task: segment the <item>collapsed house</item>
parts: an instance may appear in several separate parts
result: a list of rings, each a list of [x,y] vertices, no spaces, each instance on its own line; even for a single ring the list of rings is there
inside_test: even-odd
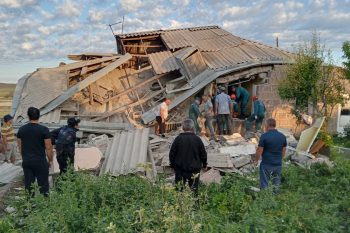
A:
[[[167,154],[174,135],[167,139],[162,139],[152,134],[149,128],[154,122],[156,116],[155,109],[165,97],[172,100],[167,128],[168,132],[177,129],[188,114],[188,107],[194,97],[206,94],[215,94],[217,85],[225,85],[229,91],[231,86],[240,84],[253,95],[257,95],[265,103],[267,117],[275,117],[281,128],[293,128],[295,120],[290,113],[291,106],[279,98],[277,91],[278,81],[285,76],[284,67],[293,62],[293,54],[267,45],[235,36],[217,26],[208,26],[179,29],[150,31],[115,35],[118,50],[116,54],[106,54],[90,53],[67,56],[76,62],[69,64],[61,63],[57,68],[40,69],[20,79],[17,84],[13,100],[12,113],[15,117],[16,128],[28,121],[26,114],[27,108],[31,106],[39,108],[41,112],[40,122],[52,129],[64,125],[69,117],[78,117],[82,120],[80,124],[81,138],[89,145],[98,147],[102,151],[105,158],[100,170],[101,174],[109,173],[117,175],[148,170],[139,164],[150,164],[152,178],[163,167],[168,167]],[[209,152],[209,165],[225,170],[243,169],[239,173],[245,173],[253,170],[251,156],[255,151],[256,141],[248,141],[240,137],[232,138],[223,138],[223,144],[207,141],[203,139]],[[240,122],[235,127],[236,133],[241,133]],[[90,134],[102,135],[96,137]],[[241,146],[233,148],[227,146]]]
[[[14,98],[13,111],[16,122],[20,124],[27,121],[26,111],[29,106],[35,106],[41,110],[41,122],[52,127],[71,116],[79,117],[83,121],[82,128],[91,128],[100,129],[108,128],[110,122],[113,129],[123,129],[131,125],[147,125],[155,119],[154,107],[158,105],[163,98],[167,97],[171,99],[169,127],[173,124],[179,123],[183,114],[183,104],[197,94],[206,92],[210,93],[215,91],[213,84],[231,85],[240,83],[253,94],[257,94],[266,104],[268,116],[283,116],[283,120],[279,121],[282,127],[286,127],[290,123],[286,117],[287,110],[277,109],[279,105],[283,107],[274,87],[276,81],[283,76],[283,65],[292,62],[292,54],[276,48],[235,36],[217,26],[207,26],[182,29],[153,31],[116,35],[118,54],[91,54],[71,55],[67,57],[80,61],[69,64],[60,64],[58,68],[40,69],[20,79],[17,85]]]

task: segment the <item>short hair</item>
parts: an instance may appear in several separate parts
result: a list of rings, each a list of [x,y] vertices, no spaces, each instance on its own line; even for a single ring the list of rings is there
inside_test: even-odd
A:
[[[270,127],[275,128],[276,126],[276,120],[272,118],[269,118],[266,122],[267,126]]]
[[[34,107],[29,107],[27,113],[27,114],[29,118],[29,120],[38,120],[40,116],[40,110]]]
[[[186,119],[185,121],[184,119],[183,126],[183,130],[186,131],[190,131],[194,129],[194,121],[191,119]]]

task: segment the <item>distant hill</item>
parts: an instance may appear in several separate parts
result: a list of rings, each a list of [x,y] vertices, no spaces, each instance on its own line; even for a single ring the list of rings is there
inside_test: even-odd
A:
[[[0,99],[10,100],[12,99],[14,90],[15,90],[16,84],[0,83]]]
[[[12,100],[14,91],[16,86],[16,84],[0,83],[0,118],[9,113],[10,113],[11,109]]]

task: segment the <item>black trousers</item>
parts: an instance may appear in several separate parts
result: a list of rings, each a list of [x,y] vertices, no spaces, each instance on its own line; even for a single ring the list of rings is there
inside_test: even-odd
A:
[[[59,165],[60,173],[61,174],[67,172],[68,167],[71,163],[74,167],[74,154],[72,153],[66,152],[62,152],[57,154],[57,161]]]
[[[44,161],[23,161],[22,167],[23,167],[25,183],[25,188],[28,193],[33,196],[32,190],[32,186],[36,179],[38,184],[40,193],[46,196],[48,195],[49,191],[49,179],[48,181],[49,173],[49,165],[46,160],[42,160]]]
[[[180,169],[175,169],[175,182],[177,190],[182,191],[186,184],[188,184],[191,190],[196,197],[198,196],[198,190],[200,175],[200,171],[184,171]]]
[[[160,116],[156,116],[156,120],[158,124],[159,132],[159,134],[164,134],[166,130],[166,123],[164,122],[162,122],[162,118]]]

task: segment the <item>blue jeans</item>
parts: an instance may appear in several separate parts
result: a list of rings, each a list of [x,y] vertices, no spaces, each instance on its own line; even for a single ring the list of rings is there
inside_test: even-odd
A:
[[[272,178],[272,183],[274,187],[275,190],[277,190],[281,183],[281,178],[282,166],[278,165],[278,166],[269,165],[261,163],[260,166],[260,188],[262,189],[266,189],[268,186],[270,178],[271,180]]]

